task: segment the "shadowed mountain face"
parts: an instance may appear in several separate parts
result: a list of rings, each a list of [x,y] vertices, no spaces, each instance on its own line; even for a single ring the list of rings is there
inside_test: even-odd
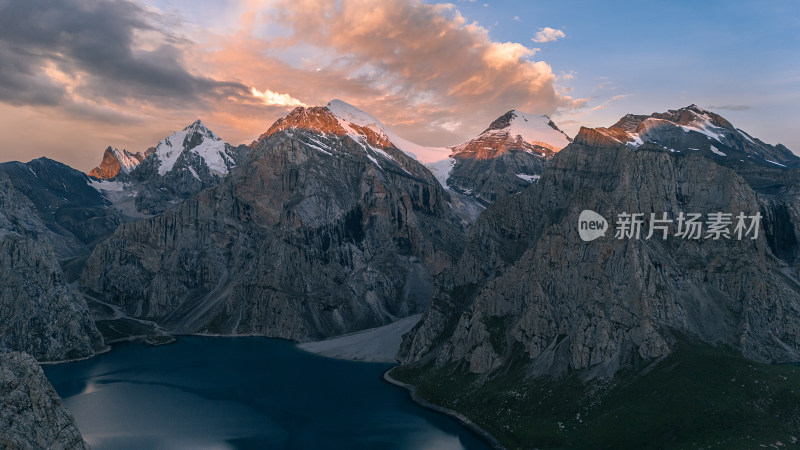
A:
[[[39,158],[28,163],[10,162],[0,164],[0,182],[9,202],[0,214],[7,216],[17,216],[24,204],[30,204],[34,207],[28,217],[11,221],[5,228],[21,233],[23,229],[29,230],[32,236],[42,234],[50,235],[49,242],[56,250],[60,258],[64,258],[87,252],[89,247],[112,232],[120,222],[118,215],[107,200],[95,189],[91,186],[91,181],[85,174],[61,163],[45,158]],[[39,228],[39,232],[33,233],[33,228]]]
[[[428,170],[394,146],[384,146],[369,133],[359,134],[359,128],[340,121],[324,108],[298,109],[276,123],[254,148],[246,161],[214,187],[203,191],[156,217],[122,225],[111,238],[96,248],[83,273],[81,285],[124,307],[133,316],[156,319],[171,329],[184,332],[251,333],[295,339],[328,336],[379,325],[422,310],[429,297],[434,276],[450,266],[461,250],[463,237],[459,222],[449,209],[446,194]]]
[[[41,158],[28,163],[12,162],[0,164],[0,287],[0,350],[24,351],[43,361],[56,361],[90,356],[104,348],[103,340],[81,295],[70,286],[61,265],[67,268],[87,255],[95,243],[112,232],[120,222],[118,214],[98,192],[89,185],[91,181],[85,174],[49,159]]]
[[[471,229],[468,245],[451,278],[442,280],[420,324],[403,342],[407,362],[434,360],[439,368],[456,364],[467,372],[490,373],[521,363],[530,375],[544,375],[557,378],[579,370],[587,378],[610,377],[620,369],[634,367],[670,354],[677,334],[687,334],[714,345],[729,345],[748,358],[768,362],[800,361],[800,290],[797,269],[775,257],[768,237],[762,232],[757,239],[687,240],[676,236],[675,224],[670,227],[668,239],[615,239],[612,231],[596,241],[584,242],[578,237],[578,215],[585,209],[596,211],[612,222],[622,212],[641,212],[650,221],[650,213],[667,213],[673,219],[681,212],[706,214],[718,211],[754,215],[762,211],[764,203],[743,177],[711,158],[691,152],[671,152],[656,144],[627,145],[606,130],[581,130],[574,143],[558,154],[537,185],[491,205]],[[780,223],[764,219],[763,228],[792,226],[784,218]]]

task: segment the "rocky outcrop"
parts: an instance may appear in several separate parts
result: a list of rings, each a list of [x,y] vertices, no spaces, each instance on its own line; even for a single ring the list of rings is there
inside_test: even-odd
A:
[[[434,277],[449,266],[461,250],[462,233],[457,219],[448,208],[446,194],[428,170],[394,146],[382,147],[367,134],[333,133],[317,129],[317,124],[335,125],[326,109],[298,109],[281,121],[260,142],[247,159],[221,181],[220,185],[203,191],[154,218],[122,225],[110,239],[96,248],[82,273],[83,287],[106,295],[108,301],[122,305],[132,316],[154,319],[173,330],[185,332],[250,333],[301,340],[334,335],[379,325],[422,310],[429,297]]]
[[[711,159],[717,164],[730,168],[743,177],[750,186],[758,195],[765,221],[765,236],[773,254],[792,266],[797,264],[797,244],[800,240],[800,158],[782,145],[769,145],[736,127],[723,117],[693,105],[681,109],[647,115],[626,115],[610,128],[602,128],[586,131],[583,137],[584,141],[598,138],[602,140],[609,138],[635,148],[644,143],[653,144],[662,150],[674,153],[691,153]]]
[[[53,252],[47,244],[13,234],[0,238],[0,284],[3,288],[0,292],[0,349],[28,352],[41,361],[56,361],[87,357],[104,348],[103,340],[90,315],[85,300],[67,284]]]
[[[21,449],[89,449],[88,445],[84,442],[72,416],[65,408],[62,402],[34,358],[24,353],[0,353],[0,448]]]
[[[144,156],[140,152],[132,153],[125,150],[121,151],[115,148],[109,146],[104,152],[101,164],[90,171],[87,175],[100,179],[110,179],[115,177],[119,174],[129,174],[149,153],[146,152]]]
[[[537,185],[491,205],[472,228],[465,252],[451,275],[442,281],[419,326],[407,336],[402,351],[407,362],[434,361],[439,366],[455,364],[470,372],[487,373],[521,363],[530,375],[559,377],[578,370],[589,378],[611,376],[621,368],[638,366],[671,353],[676,333],[691,335],[705,342],[735,348],[745,356],[762,362],[800,361],[800,286],[797,272],[776,257],[763,231],[757,239],[690,240],[677,237],[674,223],[667,238],[645,239],[651,213],[676,218],[680,212],[706,214],[717,211],[754,215],[762,210],[758,195],[741,176],[711,159],[691,152],[670,152],[655,144],[626,145],[608,131],[583,129],[573,144],[558,154]],[[612,230],[600,239],[585,243],[578,235],[578,215],[588,208],[608,218]],[[618,213],[643,213],[646,218],[641,239],[615,239],[613,227]]]

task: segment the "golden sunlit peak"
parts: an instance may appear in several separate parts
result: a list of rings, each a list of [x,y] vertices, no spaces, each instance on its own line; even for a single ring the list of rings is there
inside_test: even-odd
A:
[[[294,98],[288,94],[283,94],[271,91],[270,90],[260,91],[254,87],[252,87],[251,92],[253,96],[261,100],[264,104],[272,106],[300,106],[307,107],[308,105],[299,100]]]

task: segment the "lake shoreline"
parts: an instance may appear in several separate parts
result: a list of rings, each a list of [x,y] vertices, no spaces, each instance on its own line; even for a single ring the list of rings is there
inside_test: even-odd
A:
[[[468,418],[459,412],[437,405],[426,400],[419,395],[415,386],[402,382],[391,377],[390,372],[395,368],[400,366],[396,366],[384,372],[382,379],[386,382],[390,384],[407,390],[412,401],[423,408],[448,416],[457,420],[464,426],[479,437],[485,441],[495,449],[506,449],[493,435],[473,422]]]
[[[153,347],[141,341],[121,342],[86,360],[47,365],[45,375],[75,418],[85,440],[97,448],[146,447],[157,442],[166,448],[226,442],[230,434],[243,432],[229,428],[229,420],[218,418],[231,414],[240,418],[238,427],[255,423],[242,435],[264,447],[283,445],[287,437],[302,439],[317,435],[332,439],[345,448],[372,440],[390,443],[397,449],[416,448],[427,445],[451,447],[459,441],[464,448],[491,448],[486,439],[464,424],[432,408],[424,407],[382,379],[382,374],[393,365],[331,358],[300,350],[294,341],[258,336],[213,336],[181,335],[173,345]],[[166,402],[173,412],[161,412],[167,416],[140,414]],[[355,424],[371,423],[370,428],[348,436],[336,430],[353,430]],[[102,414],[97,413],[97,402],[120,405]],[[394,426],[375,419],[387,414],[397,419]],[[306,404],[315,403],[311,420],[297,421],[309,414]],[[208,396],[208,386],[214,386],[222,397]],[[302,436],[295,432],[300,426],[309,428]],[[390,438],[385,437],[387,432],[396,433]],[[212,403],[223,399],[225,404]],[[253,355],[265,356],[254,360]]]

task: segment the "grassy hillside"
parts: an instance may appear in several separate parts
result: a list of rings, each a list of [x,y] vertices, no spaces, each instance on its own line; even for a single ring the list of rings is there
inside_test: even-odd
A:
[[[392,371],[393,377],[418,387],[418,393],[429,401],[463,413],[510,448],[601,448],[626,449],[697,448],[747,448],[800,446],[800,367],[767,365],[752,362],[727,350],[683,340],[673,354],[643,370],[621,373],[612,381],[582,382],[577,374],[559,381],[526,378],[521,368],[487,378],[472,374],[465,375],[450,367],[442,368],[401,366]]]

